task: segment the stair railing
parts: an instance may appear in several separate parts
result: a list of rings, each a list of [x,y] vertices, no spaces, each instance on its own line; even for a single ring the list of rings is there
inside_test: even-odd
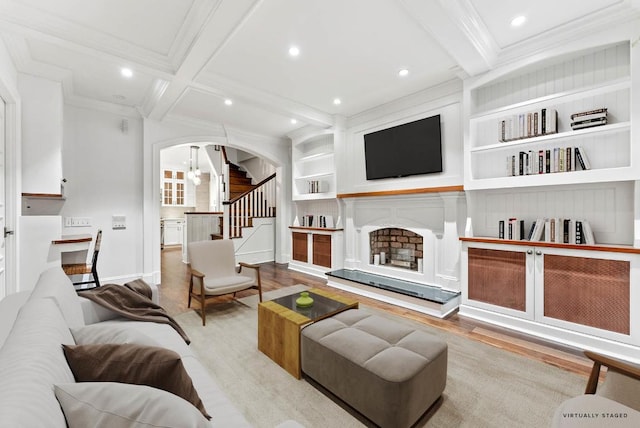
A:
[[[252,189],[224,203],[224,216],[229,227],[224,229],[224,238],[237,238],[242,236],[242,228],[252,226],[252,219],[255,217],[273,217],[276,213],[276,174],[273,174],[259,183]]]

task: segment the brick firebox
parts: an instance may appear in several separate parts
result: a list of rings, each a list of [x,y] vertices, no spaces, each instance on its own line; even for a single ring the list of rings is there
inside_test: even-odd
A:
[[[370,264],[374,263],[375,255],[385,254],[385,264],[391,265],[397,267],[417,271],[418,269],[418,259],[423,259],[423,237],[409,230],[400,228],[385,228],[373,231],[369,233],[370,241]]]

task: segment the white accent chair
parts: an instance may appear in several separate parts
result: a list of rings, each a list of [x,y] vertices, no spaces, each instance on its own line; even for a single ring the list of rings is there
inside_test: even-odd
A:
[[[592,370],[586,386],[585,394],[565,400],[556,410],[551,427],[578,427],[582,428],[595,427],[640,427],[640,366],[634,365],[589,351],[584,351],[585,355],[593,361]],[[601,366],[607,367],[604,382],[599,386]]]
[[[259,266],[241,262],[236,266],[234,243],[230,239],[197,241],[188,244],[189,265],[191,272],[188,301],[189,308],[193,297],[200,302],[203,327],[206,321],[205,308],[207,299],[229,294],[248,289],[254,288],[258,290],[260,302],[262,299],[262,293]]]

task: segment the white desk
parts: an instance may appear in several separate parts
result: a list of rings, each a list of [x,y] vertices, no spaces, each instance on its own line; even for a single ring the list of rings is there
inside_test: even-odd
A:
[[[51,243],[58,252],[59,250],[60,256],[61,264],[86,263],[87,261],[87,253],[94,236],[87,234],[75,234],[73,235],[63,235],[58,239],[54,239]]]

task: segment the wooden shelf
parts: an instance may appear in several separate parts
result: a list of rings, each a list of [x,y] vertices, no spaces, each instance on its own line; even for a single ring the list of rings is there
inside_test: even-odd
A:
[[[78,243],[91,242],[93,239],[92,235],[82,234],[76,235],[64,235],[59,239],[53,240],[52,243],[53,245],[70,244]]]
[[[509,240],[486,237],[460,237],[460,241],[508,245],[529,246],[555,248],[580,250],[593,251],[601,251],[619,253],[640,254],[640,248],[620,245],[597,245],[575,244],[554,243],[543,241]]]
[[[400,190],[379,191],[369,192],[352,193],[338,194],[337,197],[340,198],[371,197],[382,196],[387,196],[402,195],[413,194],[434,193],[457,192],[465,191],[464,186],[460,185],[454,186],[432,187]]]
[[[65,197],[61,194],[56,194],[34,193],[22,193],[22,197],[32,199],[39,199],[60,200],[65,200]]]
[[[343,231],[343,229],[341,228],[323,228],[315,227],[295,226],[289,226],[290,229],[295,230],[319,231],[335,232],[339,231]]]

